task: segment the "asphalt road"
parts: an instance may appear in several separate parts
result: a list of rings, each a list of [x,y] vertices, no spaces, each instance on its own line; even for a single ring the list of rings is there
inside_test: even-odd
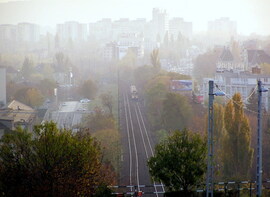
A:
[[[122,156],[122,161],[120,177],[120,184],[132,186],[127,188],[125,192],[129,192],[133,193],[135,190],[143,192],[143,196],[163,196],[164,188],[161,184],[151,181],[147,164],[148,159],[153,156],[155,144],[153,138],[153,133],[149,129],[143,107],[143,106],[140,102],[132,100],[127,90],[121,94],[120,101],[120,120],[123,151]]]

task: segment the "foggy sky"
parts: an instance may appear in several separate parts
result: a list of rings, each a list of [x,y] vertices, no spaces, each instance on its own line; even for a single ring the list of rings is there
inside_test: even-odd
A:
[[[16,24],[19,22],[30,22],[42,25],[49,25],[53,27],[58,23],[62,23],[66,21],[78,21],[84,23],[94,22],[103,18],[111,18],[114,20],[121,18],[128,18],[132,19],[139,18],[147,18],[147,20],[151,20],[152,8],[156,7],[166,9],[170,17],[182,17],[189,22],[193,22],[194,31],[205,31],[207,28],[207,22],[221,17],[229,17],[237,22],[239,33],[248,34],[255,32],[259,34],[267,35],[270,34],[270,25],[269,27],[268,22],[270,7],[270,0],[165,0],[80,0],[42,0],[16,1],[0,0],[0,24]]]

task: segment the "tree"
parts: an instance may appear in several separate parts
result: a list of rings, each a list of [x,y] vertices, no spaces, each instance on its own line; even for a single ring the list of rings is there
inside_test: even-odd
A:
[[[223,171],[224,177],[228,179],[241,180],[249,178],[249,172],[251,167],[253,155],[253,150],[251,147],[251,131],[248,119],[244,113],[243,104],[240,93],[236,93],[233,97],[227,104],[225,108],[224,120],[226,132],[226,136],[224,137],[223,152],[222,157],[224,167]]]
[[[82,136],[76,135],[72,135],[71,131],[63,130],[58,130],[55,123],[47,123],[35,126],[33,135],[26,131],[19,128],[11,133],[3,135],[0,145],[0,185],[1,193],[5,196],[53,196],[61,197],[64,196],[91,196],[95,191],[95,187],[100,185],[114,183],[112,179],[108,180],[103,171],[105,167],[102,163],[100,149],[96,141],[89,135]],[[111,172],[105,171],[109,174]]]
[[[90,79],[89,79],[85,81],[84,82],[81,86],[79,90],[80,94],[84,97],[88,98],[89,99],[94,99],[96,95],[97,91],[97,87],[95,83]]]
[[[146,86],[145,98],[147,111],[148,119],[150,123],[154,128],[154,129],[158,130],[162,128],[162,124],[161,126],[162,121],[161,117],[162,115],[163,99],[164,101],[166,95],[169,90],[168,91],[168,86],[163,83],[167,83],[165,79],[165,81],[162,81],[162,78],[156,78],[158,79],[154,79],[148,82]]]
[[[111,93],[112,92],[108,92],[108,93],[101,94],[100,97],[103,105],[108,108],[111,115],[112,115],[113,101],[113,97]]]
[[[41,106],[44,100],[44,98],[41,92],[36,88],[29,88],[26,92],[25,99],[26,97],[26,103],[24,103],[32,107],[36,107]]]
[[[37,107],[43,104],[44,98],[41,92],[36,88],[35,88],[24,87],[16,91],[15,95],[15,99],[23,103],[32,107]]]
[[[55,55],[56,64],[56,68],[55,70],[59,72],[68,72],[68,70],[71,65],[70,61],[68,57],[69,56],[66,56],[61,52],[57,53]]]
[[[174,93],[167,93],[164,101],[163,102],[162,120],[164,125],[164,128],[169,131],[180,129],[181,130],[187,127],[191,119],[191,117],[192,113],[190,104],[188,102],[186,97],[182,95]]]
[[[116,171],[119,170],[119,163],[121,151],[120,142],[120,138],[119,133],[117,129],[105,129],[101,130],[98,130],[91,135],[96,138],[100,143],[100,145],[102,149],[103,161],[111,163],[111,164]]]
[[[258,108],[258,95],[256,90],[254,89],[256,88],[253,88],[250,94],[253,94],[249,97],[248,102],[246,105],[247,108],[252,111],[257,112]]]
[[[200,80],[205,77],[213,77],[216,70],[216,64],[221,52],[220,49],[215,49],[215,50],[207,52],[198,56],[195,61],[193,73],[196,77],[196,78]]]
[[[56,82],[54,80],[48,79],[47,78],[42,80],[41,80],[38,85],[39,90],[41,91],[44,96],[48,97],[52,97],[54,94],[54,88],[58,87],[57,86]]]
[[[180,191],[182,187],[185,193],[191,190],[194,186],[202,181],[203,176],[206,170],[206,140],[199,135],[185,129],[181,131],[176,131],[170,136],[157,145],[155,149],[155,155],[149,159],[148,164],[150,173],[152,178],[157,181],[162,181],[165,185],[171,191]]]
[[[95,111],[94,109],[95,113],[90,115],[86,117],[84,123],[85,127],[89,128],[91,133],[93,133],[100,130],[111,129],[115,129],[116,125],[115,120],[111,114],[109,114],[103,113],[101,109],[97,107],[96,106]]]
[[[267,75],[269,75],[270,73],[270,64],[266,63],[264,63],[260,65],[262,70],[262,74],[263,73]]]
[[[31,75],[31,73],[32,75],[34,71],[33,66],[33,62],[27,57],[25,57],[22,68],[21,69],[22,77],[23,75],[24,79],[29,80]]]
[[[160,70],[161,64],[160,64],[159,49],[154,49],[152,52],[150,58],[151,56],[151,60],[152,66],[158,70]]]
[[[120,67],[128,67],[126,66],[133,68],[136,66],[137,56],[134,51],[135,50],[129,49],[128,50],[126,54],[121,60],[119,63]]]
[[[224,108],[221,104],[215,103],[214,104],[214,122],[213,120],[214,128],[213,134],[214,136],[214,166],[215,176],[215,180],[222,179],[223,177],[222,171],[223,165],[223,161],[221,156],[224,150],[223,144],[223,140],[226,135],[225,125],[224,120]],[[208,121],[208,115],[207,117],[207,123]]]
[[[139,67],[134,70],[134,78],[136,83],[139,87],[144,88],[148,81],[155,76],[155,70],[152,66],[148,65],[144,65]]]
[[[164,36],[163,43],[165,47],[165,48],[169,47],[169,34],[167,30]]]

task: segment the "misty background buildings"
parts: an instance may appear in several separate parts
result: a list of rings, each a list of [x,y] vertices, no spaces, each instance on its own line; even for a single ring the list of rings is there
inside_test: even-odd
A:
[[[92,40],[99,42],[105,48],[107,44],[115,43],[118,53],[121,51],[116,58],[121,59],[124,50],[131,47],[136,48],[138,57],[142,56],[145,50],[150,51],[159,46],[164,41],[164,37],[167,36],[170,40],[172,39],[176,40],[180,35],[192,40],[193,35],[193,26],[192,22],[188,22],[184,19],[179,17],[170,17],[166,10],[155,8],[152,11],[152,20],[148,21],[144,18],[139,18],[131,21],[129,18],[122,18],[114,21],[109,18],[105,18],[93,23],[84,24],[77,21],[68,21],[61,24],[58,24],[54,27],[55,31],[42,34],[40,29],[42,29],[39,25],[30,23],[20,23],[16,25],[4,24],[0,24],[0,42],[1,46],[0,51],[16,50],[21,47],[31,44],[39,44],[31,47],[31,49],[39,50],[49,47],[47,46],[40,46],[41,41],[50,35],[54,41],[54,47],[60,49],[66,48],[70,46],[71,42],[74,44]],[[233,36],[237,36],[237,29],[236,22],[232,21],[228,18],[222,18],[214,21],[210,21],[208,25],[208,32],[209,36],[216,36],[213,40],[223,43]],[[112,56],[107,54],[106,53],[105,58],[109,58]]]

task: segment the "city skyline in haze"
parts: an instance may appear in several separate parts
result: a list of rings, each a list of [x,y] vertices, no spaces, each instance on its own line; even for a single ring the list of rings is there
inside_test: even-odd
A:
[[[142,0],[112,0],[108,1],[102,0],[79,0],[75,1],[69,0],[46,0],[48,1],[40,0],[16,1],[0,0],[0,24],[16,24],[22,22],[28,22],[50,27],[55,28],[55,25],[67,21],[77,21],[83,23],[95,22],[100,20],[103,18],[110,18],[113,20],[117,20],[120,18],[128,18],[132,19],[141,18],[146,18],[148,21],[152,19],[152,9],[156,7],[166,10],[169,15],[169,18],[180,17],[189,22],[193,23],[194,32],[206,31],[208,22],[223,17],[228,17],[237,23],[237,29],[238,33],[247,35],[254,33],[265,35],[270,35],[270,28],[267,23],[268,11],[270,8],[270,4],[265,0],[206,0],[180,0],[156,1],[150,0],[146,1]]]

